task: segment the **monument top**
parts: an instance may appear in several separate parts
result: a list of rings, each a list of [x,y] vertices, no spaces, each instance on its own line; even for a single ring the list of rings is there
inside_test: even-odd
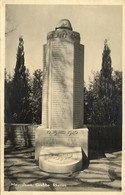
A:
[[[58,29],[65,29],[72,30],[72,27],[70,21],[67,19],[61,19],[57,25],[55,29],[57,30]]]
[[[47,39],[48,41],[52,41],[56,39],[56,40],[59,39],[62,41],[74,42],[79,43],[80,43],[80,34],[78,32],[72,31],[72,29],[73,31],[72,26],[69,20],[67,19],[61,19],[57,25],[56,26],[55,31],[52,31],[47,34]]]

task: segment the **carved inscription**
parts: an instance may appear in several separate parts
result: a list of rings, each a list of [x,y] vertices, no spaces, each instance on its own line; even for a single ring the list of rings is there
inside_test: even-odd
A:
[[[73,155],[72,153],[68,153],[64,154],[52,154],[46,155],[45,159],[50,162],[53,161],[51,162],[56,162],[57,164],[57,162],[62,164],[62,160],[63,162],[63,163],[68,160],[72,160],[70,159],[74,156]]]
[[[61,130],[54,130],[50,131],[52,130],[47,130],[47,134],[51,135],[52,136],[66,135],[68,136],[77,135],[78,133],[78,131],[76,130],[72,130],[74,131],[70,130],[67,131],[63,130],[65,131]]]
[[[45,131],[43,132],[42,139],[42,144],[46,146],[51,145],[58,145],[62,143],[69,146],[73,146],[75,144],[77,146],[79,146],[79,141],[81,140],[82,142],[83,137],[82,139],[83,133],[78,130],[66,130],[68,131],[62,130],[46,130],[46,134]]]
[[[48,33],[47,38],[47,40],[56,38],[60,38],[61,39],[62,38],[66,40],[67,38],[71,40],[69,41],[73,41],[79,43],[80,43],[80,34],[77,32],[66,30],[60,30],[62,31],[55,30],[57,31],[52,31]]]
[[[59,42],[53,42],[52,44],[51,61],[52,59],[51,65],[52,63],[52,116],[52,128],[72,128],[73,126],[73,45],[70,43],[58,41]]]
[[[74,129],[83,127],[83,57],[84,55],[83,46],[77,43],[73,43],[59,40],[58,41],[54,41],[48,42],[44,47],[44,56],[43,60],[44,64],[43,77],[42,110],[42,123],[44,127],[49,128],[53,128],[57,129],[60,128],[65,129],[74,128]]]

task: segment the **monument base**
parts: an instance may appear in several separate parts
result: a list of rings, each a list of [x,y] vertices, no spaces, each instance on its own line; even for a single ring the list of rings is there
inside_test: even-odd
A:
[[[37,160],[39,159],[39,155],[41,150],[41,147],[46,146],[51,146],[51,147],[55,146],[59,146],[76,147],[81,147],[82,149],[82,151],[87,158],[88,156],[88,130],[87,128],[71,129],[50,129],[46,128],[46,129],[41,126],[40,126],[36,129],[35,136],[35,159]]]
[[[75,129],[46,129],[41,126],[40,126],[36,129],[35,136],[35,160],[39,160],[39,168],[45,171],[55,173],[67,173],[77,171],[81,169],[88,160],[88,130],[87,128]],[[64,159],[67,155],[67,160],[63,160],[61,164],[59,163],[60,161],[55,159],[60,159],[63,157]],[[72,156],[71,160],[68,156]]]
[[[82,152],[80,147],[70,147],[55,146],[51,147],[42,147],[40,152],[39,159],[39,168],[43,170],[44,171],[54,173],[70,173],[81,170],[82,168]]]

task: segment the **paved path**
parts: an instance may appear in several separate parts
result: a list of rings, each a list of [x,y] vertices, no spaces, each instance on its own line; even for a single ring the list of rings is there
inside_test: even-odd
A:
[[[72,174],[52,174],[46,173],[40,170],[34,159],[34,148],[30,148],[28,149],[22,149],[17,151],[7,152],[5,155],[5,191],[120,191],[121,189],[121,152],[116,152],[111,154],[107,153],[105,154],[105,158],[102,158],[94,160],[90,160],[89,168],[82,171],[76,172]]]

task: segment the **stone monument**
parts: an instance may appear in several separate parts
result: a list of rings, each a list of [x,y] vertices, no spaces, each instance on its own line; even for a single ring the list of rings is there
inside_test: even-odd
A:
[[[39,167],[44,171],[56,173],[67,173],[77,171],[82,169],[85,161],[88,157],[88,129],[83,127],[83,92],[84,54],[84,46],[80,42],[80,33],[72,31],[72,27],[70,21],[66,19],[62,19],[57,25],[54,31],[49,32],[47,36],[47,43],[43,47],[43,64],[44,62],[43,71],[43,80],[42,103],[42,125],[37,128],[35,135],[35,159],[39,161]]]

